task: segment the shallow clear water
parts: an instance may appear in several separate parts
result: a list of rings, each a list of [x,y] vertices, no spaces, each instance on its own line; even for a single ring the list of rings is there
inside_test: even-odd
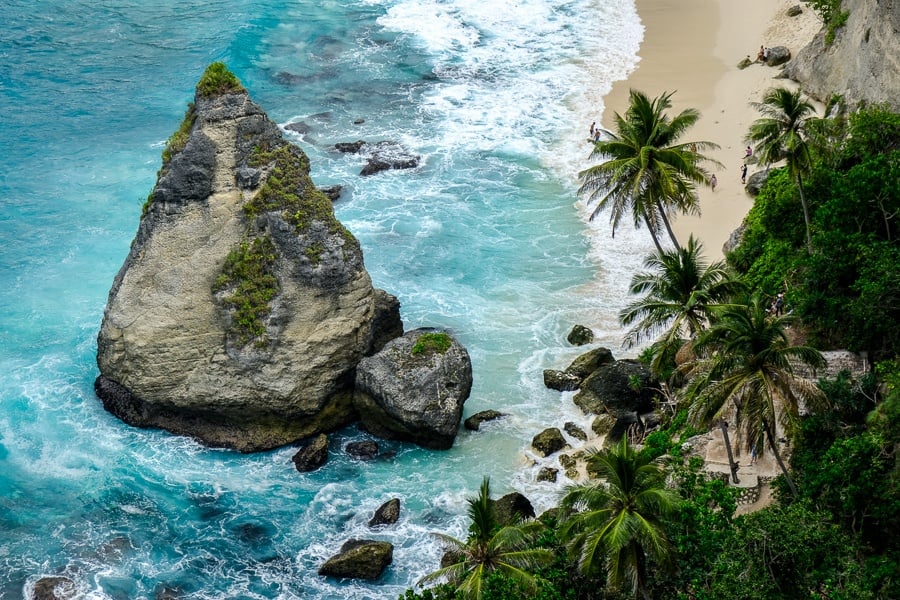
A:
[[[642,31],[633,7],[610,0],[547,1],[401,0],[278,2],[165,0],[155,2],[7,0],[0,40],[0,136],[4,149],[0,183],[0,598],[19,598],[40,576],[66,574],[87,598],[148,598],[169,587],[189,598],[393,598],[437,565],[442,549],[426,534],[431,530],[463,535],[465,500],[489,474],[497,494],[522,490],[541,511],[554,503],[558,488],[533,482],[537,467],[528,449],[531,437],[546,426],[586,421],[565,395],[543,388],[541,370],[563,367],[580,352],[563,339],[574,323],[590,325],[601,344],[618,350],[621,332],[616,320],[629,277],[650,245],[645,233],[625,231],[611,239],[604,218],[589,224],[574,191],[589,148],[584,140],[588,123],[600,117],[602,93],[631,69]],[[201,72],[212,60],[224,60],[275,122],[306,122],[310,133],[287,135],[310,155],[315,183],[345,186],[335,212],[361,242],[374,284],[400,297],[405,326],[447,326],[472,354],[475,382],[464,415],[493,407],[510,415],[474,433],[462,430],[452,450],[437,453],[402,444],[380,442],[390,456],[372,463],[352,462],[340,450],[346,442],[366,438],[353,427],[333,435],[330,463],[313,474],[296,473],[289,448],[249,456],[209,449],[162,432],[132,429],[105,412],[94,394],[96,335],[110,286],[136,230],[142,202],[154,184],[164,142],[178,125]],[[316,576],[318,566],[350,537],[375,537],[395,544],[394,562],[379,583],[337,582]],[[336,141],[396,139],[423,158],[419,169],[359,178],[360,160],[329,149]],[[395,496],[403,499],[400,524],[372,532],[366,523],[378,505]]]

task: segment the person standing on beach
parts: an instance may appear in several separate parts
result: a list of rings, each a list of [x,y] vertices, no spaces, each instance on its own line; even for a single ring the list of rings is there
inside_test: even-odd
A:
[[[713,174],[710,178],[710,184],[713,192],[715,189],[717,185],[717,178],[715,174]]]
[[[741,180],[742,184],[746,184],[746,178],[748,167],[746,163],[743,163],[741,169]]]
[[[593,138],[594,138],[596,122],[595,121],[591,123],[589,131],[590,131],[590,137]]]

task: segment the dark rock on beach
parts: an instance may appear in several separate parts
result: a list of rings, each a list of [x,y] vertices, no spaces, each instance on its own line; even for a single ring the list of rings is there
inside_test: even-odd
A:
[[[607,412],[617,417],[627,413],[638,412],[649,412],[653,407],[652,378],[649,369],[636,361],[621,360],[600,367],[583,382],[581,389],[572,400],[586,414],[600,414]]]
[[[328,458],[327,436],[324,434],[319,434],[314,440],[300,450],[291,458],[298,472],[309,472],[318,469],[326,463]]]
[[[387,542],[371,540],[349,540],[342,545],[338,554],[328,559],[319,569],[319,575],[330,577],[374,580],[380,577],[386,567],[392,562],[393,554],[393,545]]]
[[[768,54],[765,60],[766,65],[771,67],[775,66],[779,66],[787,62],[791,59],[791,52],[786,46],[776,46],[774,47],[768,48]]]
[[[769,177],[770,171],[766,169],[752,173],[748,178],[745,190],[751,196],[756,197],[760,192]]]
[[[465,428],[472,431],[478,431],[482,423],[498,419],[506,415],[495,410],[486,410],[477,413],[465,419],[464,424]]]
[[[587,440],[587,434],[583,429],[573,422],[566,422],[563,427],[564,431],[572,437],[579,440],[583,442]]]
[[[559,429],[554,427],[546,429],[535,436],[532,441],[532,446],[541,457],[546,457],[569,446],[562,433]]]
[[[384,525],[390,525],[395,523],[399,520],[400,512],[400,500],[397,498],[393,498],[382,505],[378,508],[368,523],[370,527],[374,527]]]
[[[600,367],[615,361],[612,353],[608,348],[599,347],[579,356],[565,369],[565,372],[583,379],[589,376]]]
[[[516,492],[512,492],[494,501],[494,512],[498,523],[502,526],[513,525],[527,519],[535,517],[535,511],[529,499],[520,493]]]

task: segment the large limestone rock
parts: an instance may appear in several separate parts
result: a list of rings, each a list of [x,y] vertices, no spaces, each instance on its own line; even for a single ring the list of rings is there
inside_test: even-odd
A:
[[[356,389],[353,402],[366,429],[378,437],[411,441],[427,448],[444,449],[451,447],[458,431],[464,404],[470,393],[472,382],[472,369],[468,351],[449,334],[426,329],[416,329],[390,341],[381,351],[360,361],[356,374]]]
[[[860,103],[886,103],[895,111],[900,109],[900,8],[899,2],[870,0],[843,0],[840,10],[850,12],[845,26],[836,30],[833,43],[828,46],[824,28],[785,68],[785,75],[801,83],[804,91],[825,102],[834,94],[840,94],[850,106]]]
[[[208,444],[248,451],[270,449],[341,426],[356,417],[351,402],[354,369],[359,360],[402,331],[396,299],[373,288],[357,241],[335,218],[330,201],[311,183],[307,155],[283,139],[280,131],[231,74],[212,65],[203,77],[180,130],[170,139],[159,175],[127,258],[113,282],[98,338],[99,377],[94,387],[107,409],[134,426],[161,428],[195,437]]]

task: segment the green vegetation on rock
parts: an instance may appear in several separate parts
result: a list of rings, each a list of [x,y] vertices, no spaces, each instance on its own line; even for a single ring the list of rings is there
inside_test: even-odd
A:
[[[185,147],[189,139],[191,131],[196,120],[196,111],[194,103],[189,103],[184,117],[177,131],[170,136],[162,153],[163,168],[165,168],[174,156],[182,151]]]
[[[447,333],[441,332],[429,332],[420,335],[410,351],[414,355],[418,355],[426,353],[438,353],[443,354],[451,347],[451,338]]]
[[[231,93],[241,93],[246,91],[236,76],[228,70],[225,64],[221,62],[215,62],[209,65],[196,86],[196,91],[199,96],[205,98],[211,98],[220,95]]]
[[[270,302],[280,291],[279,284],[274,274],[274,267],[277,256],[276,248],[269,237],[259,237],[250,242],[244,242],[229,253],[221,273],[217,278],[213,287],[213,293],[230,290],[224,298],[224,304],[233,310],[231,333],[242,346],[254,340],[259,347],[264,347],[267,342],[264,320],[270,311]]]

